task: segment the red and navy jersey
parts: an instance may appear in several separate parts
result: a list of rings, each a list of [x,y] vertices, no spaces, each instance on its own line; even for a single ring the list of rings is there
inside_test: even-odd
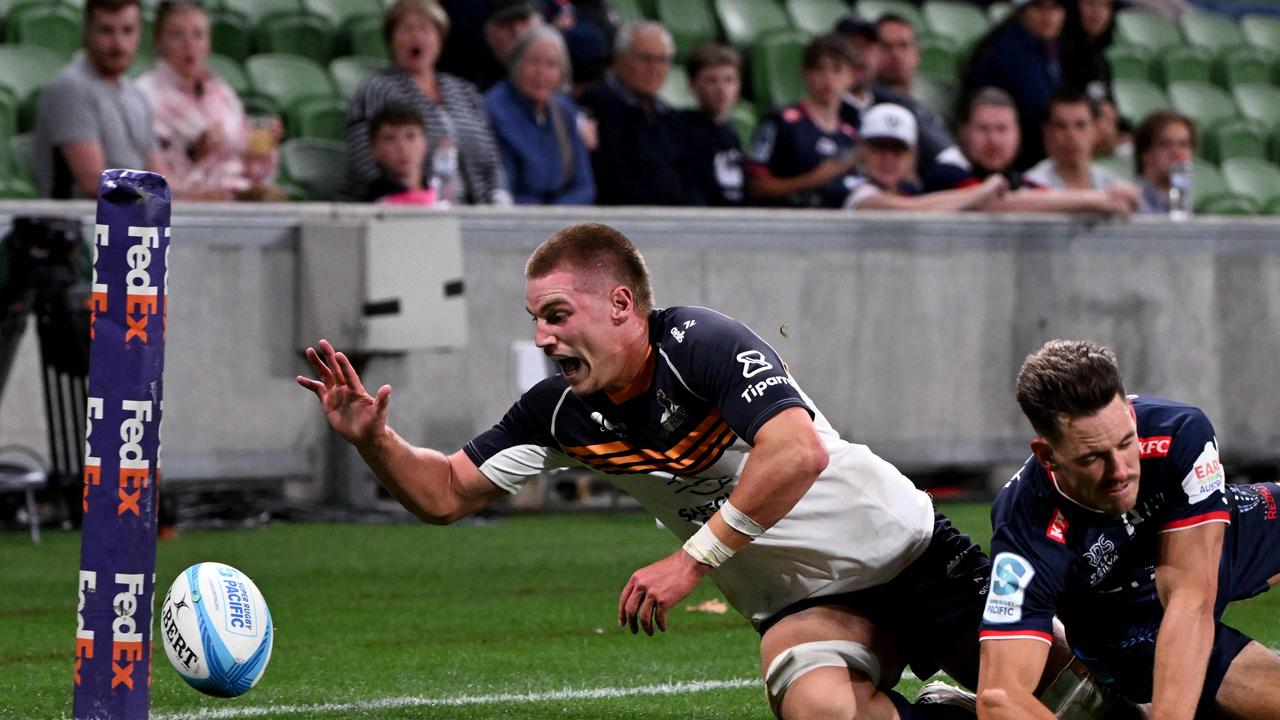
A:
[[[1150,639],[1158,628],[1162,611],[1155,585],[1158,534],[1215,522],[1231,523],[1232,510],[1224,493],[1224,478],[1212,425],[1201,409],[1157,398],[1133,397],[1140,454],[1140,478],[1136,507],[1122,516],[1103,514],[1077,504],[1060,491],[1052,475],[1033,456],[999,493],[992,509],[992,579],[980,635],[981,639],[1033,638],[1051,642],[1053,615],[1062,619],[1072,646],[1092,653]]]
[[[494,469],[494,458],[533,446],[558,450],[573,460],[611,476],[660,472],[686,478],[680,482],[693,486],[703,485],[699,476],[723,476],[724,468],[712,469],[738,438],[751,445],[759,427],[783,409],[801,406],[813,414],[773,349],[744,325],[714,311],[694,306],[655,310],[650,317],[650,347],[644,370],[630,387],[617,394],[602,391],[581,397],[572,393],[562,375],[549,378],[529,389],[496,426],[472,440],[463,449],[482,471]],[[732,477],[706,484],[717,492],[731,485]],[[505,487],[502,472],[485,472],[495,483]],[[701,496],[702,490],[696,488],[682,491]]]
[[[824,161],[852,152],[858,138],[856,129],[842,118],[839,127],[833,132],[825,132],[815,124],[802,102],[774,112],[764,119],[757,128],[748,154],[747,173],[784,178],[794,177],[811,171]],[[841,208],[857,175],[851,172],[833,180],[823,187],[796,193],[785,199],[784,204],[797,207],[814,207]]]

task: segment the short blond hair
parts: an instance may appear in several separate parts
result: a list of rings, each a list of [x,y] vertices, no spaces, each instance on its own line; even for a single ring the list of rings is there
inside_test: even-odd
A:
[[[382,29],[385,42],[390,46],[392,36],[397,26],[409,15],[418,15],[425,18],[435,26],[442,40],[447,36],[450,28],[450,20],[445,10],[434,0],[396,0],[387,9],[384,15]]]
[[[646,263],[636,247],[626,236],[612,227],[596,223],[583,223],[566,227],[538,246],[527,261],[525,272],[526,280],[544,277],[558,270],[589,271],[596,277],[604,277],[631,290],[638,315],[647,315],[652,310],[654,301],[650,275]]]

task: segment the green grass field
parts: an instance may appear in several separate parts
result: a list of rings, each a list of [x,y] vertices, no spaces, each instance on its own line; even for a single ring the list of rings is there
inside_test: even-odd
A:
[[[770,718],[758,678],[756,635],[742,617],[674,611],[665,636],[633,636],[615,627],[617,594],[632,571],[675,550],[675,538],[641,514],[513,518],[448,528],[413,525],[273,525],[257,530],[189,532],[159,547],[157,603],[178,571],[193,563],[212,559],[236,566],[253,577],[269,601],[277,632],[272,660],[260,685],[241,699],[223,700],[206,697],[187,687],[169,665],[158,643],[153,652],[152,718],[604,718]],[[50,532],[38,547],[17,532],[0,535],[0,718],[69,718],[79,534]],[[1238,627],[1274,647],[1280,643],[1280,597],[1267,595],[1234,608],[1229,617]],[[941,508],[985,545],[988,534],[986,505],[948,505]],[[684,605],[719,597],[714,586],[705,582]],[[912,692],[919,683],[908,679],[904,692]]]

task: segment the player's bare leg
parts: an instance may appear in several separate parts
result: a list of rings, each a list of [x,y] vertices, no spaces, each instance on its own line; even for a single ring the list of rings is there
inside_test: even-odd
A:
[[[1268,720],[1280,718],[1280,657],[1255,641],[1245,646],[1231,663],[1216,696],[1217,705],[1225,717],[1253,720]]]
[[[889,697],[875,688],[877,679],[896,677],[900,672],[897,658],[885,637],[862,615],[846,608],[819,606],[789,615],[770,628],[761,641],[761,662],[770,704],[782,719],[894,720],[899,715]]]

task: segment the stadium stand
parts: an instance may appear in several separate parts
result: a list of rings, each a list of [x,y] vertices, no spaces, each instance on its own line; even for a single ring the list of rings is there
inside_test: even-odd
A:
[[[956,42],[960,47],[969,48],[989,29],[990,20],[977,6],[953,0],[926,0],[921,8],[925,28],[935,36],[948,38]]]
[[[1263,159],[1254,157],[1239,157],[1225,160],[1221,166],[1223,177],[1228,187],[1233,193],[1251,198],[1261,207],[1270,201],[1280,196],[1280,170]]]
[[[1205,132],[1205,140],[1202,144],[1205,157],[1217,162],[1230,158],[1246,157],[1265,158],[1268,143],[1266,129],[1256,122],[1241,118],[1233,118],[1218,123]]]
[[[1250,14],[1241,18],[1240,25],[1242,33],[1246,40],[1255,47],[1265,50],[1274,51],[1280,47],[1280,17],[1270,15]]]
[[[656,0],[656,9],[657,19],[671,32],[676,48],[677,59],[682,60],[695,48],[704,43],[714,41],[718,35],[715,17],[708,0]]]
[[[349,24],[349,40],[352,54],[360,56],[386,58],[388,57],[388,50],[382,32],[382,17],[359,17]]]
[[[333,170],[345,166],[345,144],[339,141],[309,138],[296,138],[285,141],[280,147],[282,180],[284,185],[295,184],[305,192],[305,199],[317,201],[330,201],[336,197],[342,182],[342,174]]]
[[[615,15],[619,23],[643,20],[650,16],[646,13],[639,0],[610,0],[609,4]]]
[[[1183,40],[1176,26],[1165,18],[1152,12],[1131,8],[1118,11],[1115,18],[1116,42],[1126,44],[1142,46],[1154,52],[1170,46],[1181,44]]]
[[[1271,85],[1255,83],[1233,85],[1232,94],[1237,106],[1244,117],[1254,120],[1266,127],[1273,128],[1280,126],[1280,88]]]
[[[864,18],[874,21],[884,14],[893,14],[908,19],[915,28],[926,28],[927,26],[921,13],[915,5],[905,0],[860,0],[856,5],[856,12]]]
[[[6,41],[42,47],[54,51],[66,60],[80,48],[82,29],[82,14],[77,8],[57,2],[26,2],[13,7],[5,18]]]
[[[218,0],[218,4],[224,9],[236,12],[248,19],[253,26],[257,27],[260,22],[270,16],[297,13],[305,10],[301,0]]]
[[[1197,12],[1182,13],[1178,23],[1184,38],[1193,45],[1207,50],[1215,54],[1243,44],[1245,40],[1242,32],[1235,22],[1227,16],[1215,13]]]
[[[1113,79],[1149,81],[1152,77],[1153,54],[1146,48],[1134,45],[1113,44],[1105,52],[1112,71]]]
[[[751,58],[751,69],[752,94],[758,108],[763,112],[770,109],[789,105],[802,97],[805,91],[800,72],[803,49],[809,38],[802,32],[795,30],[783,30],[766,35],[755,44]]]
[[[65,62],[58,54],[46,48],[17,44],[0,46],[0,66],[5,69],[0,75],[0,87],[6,88],[18,104],[17,131],[24,132],[31,129],[35,113],[35,104],[39,89],[57,73]]]
[[[211,53],[207,60],[210,70],[221,78],[242,98],[252,92],[252,88],[242,64],[233,58]]]
[[[918,40],[920,60],[917,70],[917,74],[945,83],[953,82],[960,74],[962,50],[959,44],[952,38],[941,36],[930,37],[926,36]]]
[[[219,8],[209,10],[211,45],[214,52],[242,62],[253,52],[253,32],[251,23],[247,18],[239,13]]]
[[[1191,118],[1202,132],[1210,130],[1219,122],[1236,117],[1237,113],[1233,100],[1224,90],[1208,83],[1195,81],[1171,82],[1167,87],[1167,96],[1172,107],[1179,112]]]
[[[740,50],[746,50],[760,38],[770,32],[790,28],[790,23],[782,8],[773,0],[714,0],[716,15],[724,32],[726,41]]]
[[[1151,83],[1140,80],[1132,80],[1116,79],[1112,88],[1117,110],[1120,116],[1135,126],[1152,111],[1171,106],[1163,91]]]
[[[359,84],[387,66],[387,61],[381,58],[357,56],[347,56],[333,59],[328,66],[330,78],[339,96],[344,99],[348,99],[353,95]]]
[[[286,111],[302,99],[312,97],[335,97],[336,93],[325,70],[317,63],[306,58],[283,54],[259,54],[248,58],[245,66],[255,92],[273,101],[275,105]]]
[[[697,107],[697,102],[690,88],[687,73],[683,67],[674,64],[669,71],[659,92],[659,96],[674,108],[682,109]]]
[[[838,20],[849,13],[849,6],[840,0],[785,0],[785,8],[793,26],[798,29],[813,35],[817,35],[830,31]]]
[[[1237,85],[1252,83],[1269,83],[1276,60],[1274,52],[1262,50],[1248,45],[1226,48],[1218,57],[1215,66],[1215,80],[1223,87],[1229,89]]]
[[[1214,56],[1210,51],[1203,48],[1189,45],[1168,46],[1159,52],[1154,66],[1156,80],[1167,87],[1173,82],[1194,82],[1207,83],[1211,81]]]
[[[347,100],[334,97],[308,97],[298,101],[287,110],[285,118],[287,135],[291,137],[328,139],[343,142],[346,124]]]
[[[323,64],[329,61],[333,56],[336,43],[337,32],[332,23],[319,15],[298,12],[272,15],[260,21],[255,36],[257,49],[264,53],[286,53],[306,57]]]

